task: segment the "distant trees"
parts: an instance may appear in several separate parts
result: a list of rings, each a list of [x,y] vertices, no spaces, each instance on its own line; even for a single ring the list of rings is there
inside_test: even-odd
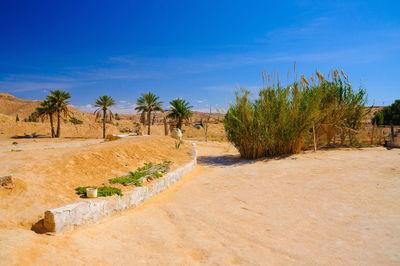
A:
[[[103,95],[98,98],[95,103],[95,107],[99,107],[98,108],[95,112],[96,116],[96,119],[99,119],[102,115],[103,133],[103,138],[107,137],[106,136],[106,121],[107,115],[111,121],[113,117],[112,111],[108,108],[116,104],[112,97],[105,95]]]
[[[68,101],[71,97],[71,95],[67,92],[60,90],[53,90],[55,91],[51,91],[46,100],[50,103],[53,109],[57,119],[57,128],[55,134],[55,138],[59,138],[61,134],[61,117],[66,117],[70,116],[70,112],[68,106],[71,103]]]
[[[144,118],[146,114],[147,115],[148,133],[148,135],[150,135],[151,129],[151,114],[152,112],[163,111],[162,107],[162,103],[159,99],[159,97],[154,94],[155,93],[144,93],[137,99],[136,104],[137,105],[135,109],[136,110],[140,112],[141,112],[141,118]]]
[[[73,116],[69,108],[71,95],[67,92],[60,90],[52,90],[46,98],[35,111],[28,117],[30,118],[23,120],[27,122],[37,122],[39,118],[43,121],[48,120],[50,123],[50,129],[51,137],[57,138],[61,136],[61,123],[62,117],[64,122],[69,122],[75,125],[83,124],[83,121]],[[162,106],[162,102],[156,94],[150,92],[144,93],[137,99],[135,110],[141,113],[140,121],[148,126],[147,134],[151,135],[151,125],[157,123],[155,112],[164,112]],[[170,106],[168,114],[163,116],[165,135],[168,135],[168,123],[167,119],[175,120],[177,128],[182,129],[183,122],[192,116],[192,106],[185,100],[178,98],[169,102]],[[120,121],[121,117],[117,114],[113,115],[110,107],[117,104],[111,96],[104,95],[95,100],[95,109],[96,120],[101,119],[102,125],[102,137],[106,138],[106,127],[107,117],[110,121],[114,118]],[[17,114],[16,120],[18,123],[19,119]],[[208,124],[210,118],[207,121]],[[66,119],[68,116],[69,120]]]
[[[385,107],[381,110],[375,113],[371,121],[373,125],[381,126],[382,125],[400,125],[400,99],[396,100],[395,101],[395,102],[389,106]]]
[[[180,98],[178,98],[171,101],[170,102],[170,112],[167,116],[167,118],[170,118],[176,120],[176,127],[179,129],[183,128],[182,127],[183,121],[188,119],[192,116],[192,112],[191,110],[193,107],[187,101]]]
[[[53,116],[55,112],[55,108],[53,104],[48,100],[44,100],[46,101],[41,102],[40,106],[36,109],[36,111],[39,117],[42,121],[48,119],[49,119],[50,123],[51,131],[51,136],[52,138],[55,137],[54,125],[54,121]]]
[[[71,95],[67,92],[60,90],[55,90],[50,92],[50,93],[43,102],[41,102],[40,106],[36,108],[36,110],[30,117],[27,121],[36,121],[36,118],[39,118],[43,120],[49,119],[50,123],[51,131],[51,137],[56,137],[56,138],[60,137],[61,133],[61,117],[66,117],[70,116],[70,112],[68,106],[70,104],[68,100],[71,98]],[[57,126],[56,131],[54,128],[54,115],[57,119]]]

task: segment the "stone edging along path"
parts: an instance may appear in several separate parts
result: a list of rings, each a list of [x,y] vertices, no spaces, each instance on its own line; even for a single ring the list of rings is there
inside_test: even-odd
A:
[[[169,172],[162,177],[153,181],[148,185],[141,187],[137,187],[130,191],[124,192],[123,196],[115,196],[100,198],[86,200],[70,204],[57,208],[46,211],[43,223],[45,230],[50,233],[59,234],[79,227],[96,223],[108,217],[114,216],[128,209],[134,208],[144,201],[159,193],[178,181],[185,174],[192,170],[197,165],[197,153],[195,144],[193,144],[192,160],[183,166],[178,168],[173,171]]]

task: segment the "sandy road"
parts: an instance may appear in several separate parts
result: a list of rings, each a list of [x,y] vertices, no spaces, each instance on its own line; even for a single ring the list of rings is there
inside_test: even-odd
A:
[[[199,264],[286,265],[400,265],[400,151],[377,148],[357,150],[335,150],[301,154],[278,160],[256,161],[240,161],[232,150],[221,144],[199,144],[199,166],[175,185],[138,208],[103,223],[59,236],[38,235],[28,230],[5,230],[0,232],[0,264],[75,265],[121,265],[194,265]]]

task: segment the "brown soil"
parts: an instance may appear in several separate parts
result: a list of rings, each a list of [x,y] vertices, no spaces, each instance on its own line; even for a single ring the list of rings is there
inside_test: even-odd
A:
[[[252,161],[241,161],[232,147],[224,144],[209,143],[199,145],[199,166],[175,185],[138,208],[103,223],[58,236],[39,235],[25,228],[6,228],[0,232],[0,264],[31,265],[119,264],[152,265],[232,264],[253,265],[400,265],[400,172],[399,163],[400,151],[380,148],[331,150],[306,153],[279,159]],[[60,175],[51,162],[47,163],[41,171],[47,172],[47,166],[56,172],[52,180],[61,186]],[[97,163],[92,170],[89,163],[82,162],[85,169],[102,172],[108,170]],[[101,157],[100,153],[92,154],[89,148],[85,154],[91,158]],[[65,160],[73,161],[71,153]],[[32,194],[26,203],[33,202]],[[64,201],[55,197],[51,201]],[[24,177],[32,181],[33,176]],[[65,164],[59,171],[65,171]],[[28,192],[32,184],[27,184]]]

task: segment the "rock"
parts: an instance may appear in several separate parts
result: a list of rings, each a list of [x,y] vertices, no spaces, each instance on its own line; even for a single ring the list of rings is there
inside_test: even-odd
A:
[[[172,129],[171,133],[171,137],[175,138],[176,139],[181,140],[183,136],[183,135],[180,129],[176,128],[173,128],[175,129]]]
[[[13,177],[10,175],[6,175],[4,176],[0,176],[0,186],[3,187],[8,188],[12,188],[16,185],[15,184]]]

